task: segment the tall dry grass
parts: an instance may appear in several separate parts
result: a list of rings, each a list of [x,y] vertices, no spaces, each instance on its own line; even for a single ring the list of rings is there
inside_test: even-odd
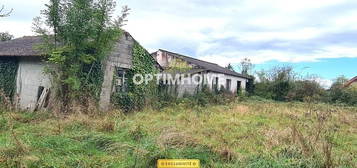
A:
[[[25,155],[10,155],[10,153],[21,153],[13,147],[18,146],[14,140],[7,147],[2,139],[7,139],[6,135],[0,138],[0,149],[8,149],[8,152],[3,152],[0,157],[4,164],[0,160],[0,165],[11,165],[22,157],[22,162],[36,167],[45,165],[49,166],[64,167],[71,165],[82,167],[155,167],[156,159],[169,158],[195,158],[201,160],[203,167],[337,167],[356,167],[357,139],[356,134],[357,108],[327,105],[328,104],[283,103],[268,101],[254,101],[248,100],[234,102],[227,105],[219,105],[191,108],[185,103],[180,103],[160,110],[148,108],[143,111],[126,114],[119,111],[89,115],[85,113],[76,113],[64,116],[55,117],[39,112],[29,114],[21,112],[13,113],[13,121],[15,135],[28,151]],[[0,127],[0,130],[11,137],[11,130]],[[41,151],[48,151],[46,156],[41,155]]]

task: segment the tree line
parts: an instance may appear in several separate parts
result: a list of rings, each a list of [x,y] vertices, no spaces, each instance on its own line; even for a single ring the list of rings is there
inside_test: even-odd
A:
[[[348,80],[346,77],[342,76],[336,78],[330,87],[326,88],[321,85],[318,76],[314,75],[310,75],[304,76],[294,70],[293,66],[276,66],[268,70],[261,70],[254,73],[252,72],[254,67],[250,60],[246,58],[240,63],[239,67],[243,75],[248,75],[254,78],[254,84],[251,86],[253,89],[248,90],[248,96],[257,96],[262,98],[275,100],[278,101],[290,101],[313,102],[335,103],[339,103],[351,105],[357,105],[357,86],[344,87]],[[230,63],[227,68],[233,69]]]

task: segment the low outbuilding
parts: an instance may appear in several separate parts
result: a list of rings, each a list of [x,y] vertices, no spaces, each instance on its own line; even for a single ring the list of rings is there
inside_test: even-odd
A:
[[[26,36],[24,37],[15,39],[10,41],[0,42],[0,76],[11,76],[7,79],[0,80],[0,88],[10,88],[8,95],[16,98],[16,104],[20,109],[35,110],[41,106],[46,106],[46,99],[47,99],[51,89],[51,76],[45,71],[48,68],[54,67],[46,61],[46,55],[37,49],[42,42],[42,38],[39,36]],[[103,63],[104,79],[101,90],[99,105],[102,110],[107,110],[110,106],[110,101],[112,93],[116,91],[117,85],[125,85],[126,81],[125,72],[132,68],[133,68],[133,48],[136,41],[128,32],[124,32],[123,34],[113,47],[113,50]],[[114,74],[121,78],[114,81]],[[156,62],[156,68],[161,69],[161,67]],[[10,74],[6,74],[11,70],[16,73]],[[7,65],[16,65],[11,67]],[[148,53],[149,57],[153,59]]]

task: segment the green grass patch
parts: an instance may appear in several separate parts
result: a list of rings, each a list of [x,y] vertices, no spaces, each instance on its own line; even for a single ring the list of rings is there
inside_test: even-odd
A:
[[[200,159],[203,168],[214,167],[241,167],[262,168],[279,167],[283,168],[304,167],[325,167],[327,156],[323,145],[331,140],[332,144],[331,155],[332,165],[336,167],[356,167],[357,140],[355,123],[356,123],[356,107],[342,107],[323,104],[314,106],[313,113],[309,114],[309,110],[306,104],[300,103],[277,103],[269,101],[244,101],[226,105],[208,106],[204,108],[190,108],[185,104],[179,104],[159,110],[147,109],[143,111],[124,115],[113,113],[101,116],[70,115],[65,118],[57,118],[49,113],[32,113],[20,112],[16,113],[4,112],[0,113],[0,167],[121,167],[126,168],[156,167],[157,159]],[[319,126],[318,116],[324,114],[327,110],[330,117]],[[330,127],[337,130],[332,133],[328,131]],[[293,126],[296,126],[297,133],[293,131]],[[317,136],[321,126],[321,136]]]

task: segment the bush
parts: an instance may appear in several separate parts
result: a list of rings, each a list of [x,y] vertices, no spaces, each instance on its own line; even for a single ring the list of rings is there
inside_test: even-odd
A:
[[[295,79],[296,74],[294,72],[292,67],[287,66],[284,66],[280,67],[275,67],[267,71],[262,71],[257,73],[260,82],[256,84],[255,89],[255,95],[269,99],[275,99],[273,100],[283,101],[287,100],[287,97],[289,92],[292,88],[293,84],[292,84]]]
[[[269,82],[259,82],[261,83],[256,83],[255,86],[254,95],[260,97],[267,99],[273,99],[273,93],[271,89],[270,90],[271,86],[271,83]]]
[[[329,98],[329,102],[334,103],[341,103],[351,105],[357,105],[357,87],[353,85],[346,88],[345,86],[344,88],[344,84],[347,80],[344,76],[337,78],[329,90],[328,94]]]
[[[128,93],[117,93],[113,94],[112,99],[112,101],[115,107],[119,107],[121,109],[126,112],[134,111],[135,110],[139,110],[143,108],[145,104],[145,97],[143,96],[139,96],[136,94],[130,93],[130,92]]]
[[[202,90],[198,91],[194,96],[189,97],[190,100],[191,98],[191,103],[194,107],[195,105],[203,107],[206,106],[210,104],[227,104],[235,100],[236,95],[232,93],[228,90],[223,87],[218,91],[216,92],[212,92],[207,86],[203,86]]]
[[[341,103],[351,105],[357,105],[357,89],[353,87],[348,87],[350,88],[335,88],[330,90],[329,94],[330,98],[330,102],[335,103]]]
[[[326,98],[328,95],[325,89],[315,80],[310,77],[297,77],[297,74],[293,71],[292,67],[275,67],[268,71],[262,71],[257,73],[260,82],[255,84],[254,95],[264,98],[269,99],[280,101],[304,101],[308,100],[309,102],[314,101],[323,101],[327,102]]]
[[[287,98],[288,100],[292,101],[304,101],[308,99],[321,100],[322,97],[326,95],[326,93],[324,89],[320,86],[320,84],[313,80],[304,80],[302,81],[297,81],[293,83],[293,87],[292,88],[289,92]]]
[[[274,81],[271,86],[273,94],[272,93],[272,98],[275,100],[279,101],[283,101],[287,100],[287,97],[289,92],[292,88],[292,86],[291,82],[287,81]]]

